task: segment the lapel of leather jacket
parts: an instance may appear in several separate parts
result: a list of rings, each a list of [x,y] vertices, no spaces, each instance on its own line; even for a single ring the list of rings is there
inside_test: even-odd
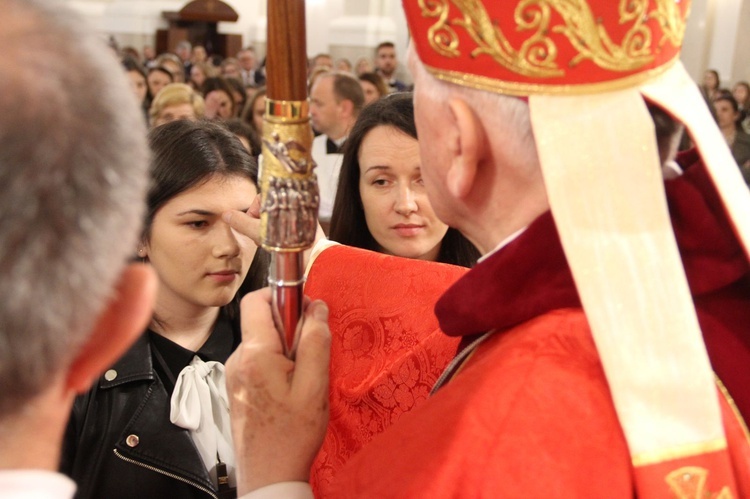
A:
[[[170,399],[162,382],[153,367],[151,350],[148,334],[143,334],[136,343],[112,368],[118,375],[113,379],[107,380],[106,375],[100,379],[99,388],[105,391],[130,382],[152,380],[142,401],[119,437],[115,445],[116,452],[126,458],[166,474],[175,475],[215,492],[215,488],[188,431],[175,425],[170,422]]]

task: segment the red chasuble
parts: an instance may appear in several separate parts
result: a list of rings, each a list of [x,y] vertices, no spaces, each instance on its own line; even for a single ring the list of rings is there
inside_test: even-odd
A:
[[[435,311],[446,334],[466,338],[491,330],[495,331],[474,353],[450,382],[426,403],[406,414],[352,458],[336,477],[328,497],[633,497],[636,490],[651,489],[650,497],[715,497],[726,491],[726,477],[684,471],[689,461],[668,461],[664,464],[634,469],[592,338],[550,213],[538,218],[519,238],[465,275],[440,298]],[[666,184],[673,224],[712,364],[743,412],[750,410],[748,375],[750,363],[750,269],[701,164]],[[738,497],[750,497],[750,441],[728,400],[721,398],[729,449],[717,458],[731,456]],[[680,159],[685,166],[698,158],[687,154]],[[687,490],[699,495],[683,495]]]
[[[329,323],[332,332],[330,422],[323,446],[312,467],[311,482],[317,497],[326,496],[331,481],[341,466],[365,444],[408,412],[425,402],[434,383],[455,354],[460,339],[447,336],[440,330],[434,312],[435,301],[468,269],[444,264],[399,258],[345,246],[335,246],[322,252],[315,261],[307,278],[305,294],[313,299],[322,299],[330,306]]]

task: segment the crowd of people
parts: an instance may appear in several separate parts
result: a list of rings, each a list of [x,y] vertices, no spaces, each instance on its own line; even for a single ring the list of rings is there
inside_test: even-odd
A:
[[[715,119],[730,149],[735,160],[740,168],[746,183],[750,187],[750,84],[745,81],[739,81],[730,88],[722,87],[718,71],[711,69],[705,71],[700,87],[701,93],[711,109]]]
[[[552,86],[526,68],[488,64],[485,53],[437,50],[422,2],[403,2],[413,39],[407,59],[413,88],[388,41],[355,63],[318,53],[308,66],[313,159],[320,184],[320,244],[312,253],[296,358],[286,358],[277,332],[268,282],[269,255],[260,245],[259,167],[267,75],[252,46],[225,60],[183,41],[167,54],[123,48],[115,58],[70,10],[47,0],[2,0],[0,80],[0,103],[0,198],[6,217],[0,229],[0,264],[6,284],[0,309],[0,495],[12,498],[161,498],[460,497],[750,497],[750,441],[742,418],[750,418],[750,264],[749,192],[735,188],[740,175],[724,161],[732,154],[743,173],[750,170],[750,137],[743,130],[750,89],[744,82],[725,92],[713,70],[698,90],[677,61],[680,45],[666,35],[638,80],[573,55],[562,65],[574,75]],[[511,32],[513,3],[485,1],[475,5],[497,29]],[[618,91],[595,92],[586,79],[603,70]],[[698,147],[678,153],[683,128]],[[690,117],[679,106],[702,106],[701,94],[708,105]],[[612,2],[588,0],[609,12]],[[460,15],[454,29],[470,27]]]

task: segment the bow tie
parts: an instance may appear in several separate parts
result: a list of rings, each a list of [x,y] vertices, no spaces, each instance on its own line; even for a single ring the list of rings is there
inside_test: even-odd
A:
[[[335,142],[330,139],[326,139],[326,153],[329,154],[337,154],[341,153],[341,149],[343,145],[341,147],[336,144]]]

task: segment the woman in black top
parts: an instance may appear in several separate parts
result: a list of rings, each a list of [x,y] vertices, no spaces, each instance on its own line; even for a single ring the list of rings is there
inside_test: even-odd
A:
[[[237,295],[258,250],[250,239],[235,232],[220,219],[225,210],[247,210],[257,192],[257,165],[235,136],[218,124],[178,121],[153,129],[149,137],[153,153],[152,179],[142,239],[137,249],[137,257],[152,266],[159,277],[159,289],[150,328],[122,358],[103,375],[89,392],[76,400],[66,436],[61,468],[79,484],[77,497],[106,498],[152,498],[235,497],[233,457],[222,365],[240,342]]]

